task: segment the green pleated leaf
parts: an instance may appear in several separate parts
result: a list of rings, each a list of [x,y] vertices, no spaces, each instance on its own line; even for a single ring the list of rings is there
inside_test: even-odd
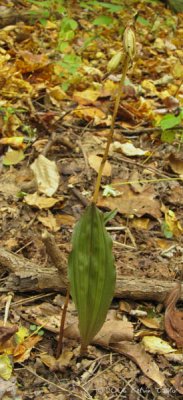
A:
[[[76,225],[73,233],[72,244],[72,251],[69,257],[69,278],[72,297],[78,312],[80,333],[83,347],[86,347],[101,328],[103,324],[114,293],[115,285],[115,277],[114,258],[112,252],[112,240],[105,227],[104,216],[102,212],[93,203],[86,208],[84,213]]]

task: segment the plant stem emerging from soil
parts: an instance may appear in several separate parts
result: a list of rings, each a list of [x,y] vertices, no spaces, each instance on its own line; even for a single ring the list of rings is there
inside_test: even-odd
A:
[[[122,90],[126,76],[128,68],[129,62],[129,55],[125,53],[125,58],[123,66],[123,70],[120,82],[119,81],[117,96],[115,102],[112,118],[110,130],[107,141],[106,147],[103,156],[100,166],[95,186],[95,188],[92,202],[96,204],[98,199],[99,191],[101,182],[102,174],[108,155],[110,146],[113,140],[115,122],[119,107]]]
[[[69,301],[70,291],[68,287],[65,299],[65,301],[62,314],[61,317],[60,327],[58,343],[56,353],[56,358],[57,360],[62,353],[63,345],[64,328],[66,316]]]

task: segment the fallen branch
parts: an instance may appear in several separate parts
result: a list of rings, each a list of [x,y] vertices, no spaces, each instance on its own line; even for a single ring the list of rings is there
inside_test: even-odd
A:
[[[0,271],[5,273],[6,270],[9,273],[3,283],[3,287],[0,288],[1,292],[13,291],[18,292],[34,292],[53,291],[62,293],[66,293],[65,278],[65,274],[62,275],[55,266],[45,267],[36,264],[24,258],[10,252],[1,247],[0,250]],[[136,278],[129,276],[125,277],[118,274],[117,279],[115,293],[115,297],[120,298],[126,298],[138,300],[153,300],[159,302],[163,302],[167,295],[175,286],[176,282],[144,278]],[[63,260],[62,268],[66,271],[67,267]],[[181,287],[182,289],[181,298],[183,301],[183,283]]]

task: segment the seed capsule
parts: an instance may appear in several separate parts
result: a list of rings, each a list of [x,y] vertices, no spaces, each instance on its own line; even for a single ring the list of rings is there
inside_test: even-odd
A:
[[[117,69],[117,68],[121,62],[123,54],[120,50],[119,52],[116,53],[111,59],[108,63],[107,67],[107,71],[110,72],[111,72]]]
[[[124,33],[123,37],[124,49],[126,53],[129,57],[131,61],[134,59],[136,52],[136,40],[134,30],[130,27],[127,26],[124,32]]]

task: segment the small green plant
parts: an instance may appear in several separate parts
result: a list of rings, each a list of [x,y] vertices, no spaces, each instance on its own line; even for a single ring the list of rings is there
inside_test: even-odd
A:
[[[177,130],[171,130],[174,128],[178,127],[183,121],[183,108],[180,108],[179,113],[177,116],[172,113],[170,113],[164,116],[161,120],[159,124],[162,130],[161,137],[161,139],[163,142],[172,143],[176,140],[178,140],[180,145],[183,141],[183,134]]]
[[[173,128],[179,125],[183,120],[183,108],[180,108],[179,114],[177,116],[172,113],[170,113],[164,116],[161,120],[159,124],[163,131]]]
[[[28,0],[29,2],[30,3],[34,5],[38,9],[32,10],[30,11],[30,15],[35,16],[39,19],[40,23],[41,23],[44,25],[46,24],[48,19],[50,19],[54,18],[54,14],[57,13],[61,15],[66,11],[66,9],[64,5],[64,1],[60,0],[45,0],[41,1],[37,0]]]
[[[9,106],[7,107],[3,106],[1,107],[0,108],[0,113],[3,117],[3,119],[5,122],[9,122],[8,121],[11,115],[17,114],[19,111],[19,113],[23,113],[24,112],[25,114],[26,110],[24,109],[17,109],[13,107]]]
[[[101,328],[105,320],[106,316],[108,310],[114,294],[116,277],[112,247],[112,240],[105,227],[106,222],[115,215],[116,211],[104,214],[98,209],[96,205],[98,198],[103,169],[108,156],[110,145],[112,143],[114,131],[114,126],[119,106],[123,86],[129,64],[133,60],[135,53],[135,36],[133,30],[128,26],[124,33],[124,48],[125,54],[123,68],[113,111],[111,126],[106,146],[99,170],[96,182],[92,201],[86,208],[82,216],[75,226],[72,238],[72,250],[68,260],[70,292],[78,313],[80,334],[81,338],[81,355],[86,351],[88,345]],[[60,338],[58,348],[61,349],[61,341],[63,336],[61,328],[60,333]],[[63,318],[60,326],[63,328],[64,324]],[[68,290],[67,294],[66,303],[68,302]],[[64,319],[66,313],[64,308]],[[59,351],[57,351],[57,358],[59,355]]]
[[[32,333],[33,334],[40,335],[38,336],[43,336],[45,332],[44,331],[42,328],[42,326],[38,326],[33,324],[31,324],[29,328]]]

